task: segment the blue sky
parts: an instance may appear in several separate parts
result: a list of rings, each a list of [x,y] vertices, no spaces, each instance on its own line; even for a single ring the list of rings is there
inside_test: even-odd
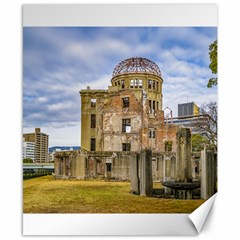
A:
[[[173,115],[177,117],[177,104],[193,101],[198,105],[211,101],[217,101],[217,87],[210,89],[206,87],[209,78],[213,76],[209,67],[208,47],[217,37],[217,28],[211,27],[200,27],[196,28],[186,27],[81,27],[24,27],[23,32],[23,132],[33,132],[35,127],[40,127],[42,131],[50,135],[49,146],[64,145],[80,145],[80,98],[79,91],[89,86],[93,89],[105,89],[109,86],[114,67],[124,59],[137,56],[147,58],[155,62],[161,70],[163,78],[163,108],[168,107],[173,110]]]

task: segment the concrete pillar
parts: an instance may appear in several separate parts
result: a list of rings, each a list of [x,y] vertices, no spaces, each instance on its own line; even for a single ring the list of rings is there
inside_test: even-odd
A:
[[[63,159],[61,158],[59,158],[59,175],[62,176],[63,174]]]
[[[76,156],[74,153],[71,157],[71,175],[74,177],[76,177]]]
[[[180,128],[177,132],[177,142],[176,161],[176,175],[177,181],[182,182],[192,182],[192,172],[191,153],[191,134],[190,129],[186,128]]]
[[[104,175],[106,179],[108,177],[107,172],[107,167],[106,162],[105,160],[104,167]]]
[[[206,170],[207,172],[206,165],[206,149],[204,148],[205,149],[201,151],[201,198],[203,199],[207,199],[207,182],[206,182],[207,180],[206,173],[207,175]]]
[[[214,153],[214,193],[218,192],[217,191],[217,153]]]
[[[171,158],[171,179],[176,179],[176,159],[173,155]]]
[[[76,164],[76,170],[77,168],[76,174],[77,178],[82,179],[86,179],[87,170],[86,167],[87,167],[86,164],[87,156],[85,154],[81,153],[77,155]]]
[[[203,199],[207,199],[211,197],[215,192],[216,188],[216,161],[214,156],[214,152],[211,150],[206,150],[206,147],[201,153],[201,197]]]
[[[159,169],[158,170],[160,174],[160,180],[163,181],[164,181],[165,177],[164,168],[164,156],[160,156],[159,161]]]
[[[164,155],[162,158],[162,169],[163,181],[166,181],[166,163]]]
[[[148,149],[140,152],[139,165],[139,169],[140,187],[140,195],[148,196],[152,196],[153,183],[152,178],[152,151]]]
[[[196,174],[195,170],[196,162],[194,158],[192,161],[192,175],[193,179],[196,179]]]
[[[171,161],[169,157],[168,156],[164,156],[163,161],[164,161],[163,165],[164,163],[164,170],[163,168],[164,174],[164,181],[168,181],[170,179],[171,171]],[[164,187],[164,193],[168,195],[172,194],[171,193],[171,188],[167,187]]]
[[[60,162],[59,164],[59,159],[54,156],[54,175],[57,176],[58,176],[60,171],[59,170],[59,166]]]
[[[93,176],[96,177],[97,177],[97,161],[95,157],[94,159],[93,166],[94,164],[93,169]]]
[[[171,161],[170,157],[167,157],[165,160],[165,165],[166,167],[165,172],[166,170],[166,175],[165,176],[167,180],[169,180],[171,176]]]
[[[136,154],[130,156],[130,192],[136,194],[140,195],[139,182],[138,170],[139,168],[138,164],[139,162],[140,154],[138,153],[138,154],[134,155]]]
[[[192,199],[192,190],[186,190],[186,199]]]
[[[130,160],[130,180],[131,192],[137,194],[139,194],[145,196],[152,196],[153,185],[152,176],[152,151],[150,150],[142,150],[141,152],[136,155],[133,155]]]
[[[63,177],[66,177],[66,159],[64,156],[62,161],[63,163],[62,167],[63,165],[63,175],[62,173]]]

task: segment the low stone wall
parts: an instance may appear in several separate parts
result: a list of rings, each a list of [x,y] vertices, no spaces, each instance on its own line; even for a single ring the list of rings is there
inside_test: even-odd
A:
[[[78,151],[67,151],[57,152],[54,157],[54,174],[56,178],[72,178],[85,179],[86,177],[86,173],[87,157],[85,153],[81,151],[77,150]]]
[[[130,162],[132,158],[135,158],[136,154],[133,152],[129,153],[117,152],[99,152],[92,153],[90,152],[88,156],[88,165],[86,171],[86,177],[100,178],[101,177],[109,178],[117,180],[130,180]]]
[[[136,153],[132,152],[84,152],[79,150],[77,151],[72,151],[56,152],[54,161],[55,177],[58,178],[75,178],[79,179],[94,178],[101,178],[101,177],[114,179],[119,180],[130,180],[130,163],[131,159],[136,157]]]
[[[56,152],[54,162],[54,172],[56,178],[73,178],[77,179],[98,178],[106,178],[113,179],[121,181],[130,181],[130,165],[132,161],[137,158],[137,152],[103,152],[105,151],[97,152],[90,152],[78,150],[76,151],[68,151]],[[172,152],[168,152],[154,153],[153,151],[152,158],[152,180],[160,182],[175,179],[176,171],[176,154]]]

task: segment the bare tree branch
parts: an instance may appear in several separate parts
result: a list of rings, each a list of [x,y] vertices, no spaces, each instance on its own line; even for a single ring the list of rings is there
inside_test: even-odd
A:
[[[217,147],[217,142],[218,140],[217,135],[218,123],[217,114],[218,116],[217,107],[217,103],[215,102],[210,102],[206,104],[203,104],[200,108],[201,119],[200,117],[199,120],[194,123],[195,128],[204,136],[206,136],[212,146]]]

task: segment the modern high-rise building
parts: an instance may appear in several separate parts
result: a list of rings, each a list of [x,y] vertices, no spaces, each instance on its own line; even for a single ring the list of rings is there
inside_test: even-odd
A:
[[[23,138],[23,158],[29,158],[33,160],[34,163],[35,160],[34,159],[35,147],[35,143],[33,142],[29,142],[25,141],[25,138]]]
[[[47,134],[43,133],[42,133],[40,128],[35,128],[35,132],[33,133],[27,133],[23,134],[23,136],[25,140],[25,142],[31,142],[35,144],[34,159],[35,162],[41,163],[48,162],[48,143],[49,137]]]
[[[178,117],[188,116],[199,115],[199,108],[194,102],[190,102],[188,103],[178,104]]]

